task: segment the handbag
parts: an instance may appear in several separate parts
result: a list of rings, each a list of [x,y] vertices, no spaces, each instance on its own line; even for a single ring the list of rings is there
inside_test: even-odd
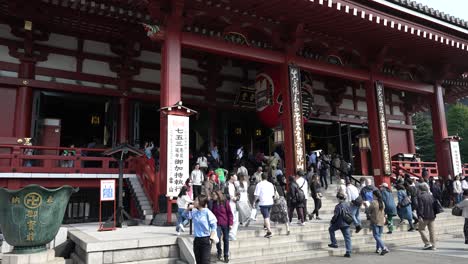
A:
[[[462,216],[463,211],[460,207],[456,206],[452,208],[452,215],[455,216]]]
[[[276,185],[274,188],[274,196],[273,197],[274,201],[275,201],[279,200],[280,196],[276,188]]]
[[[349,225],[353,223],[354,221],[352,216],[350,212],[348,211],[350,210],[344,210],[343,206],[341,209],[341,213],[344,221]]]
[[[318,192],[316,196],[317,196],[317,199],[322,199],[323,195],[322,193]]]
[[[254,208],[251,210],[250,219],[254,221],[256,220],[257,211],[258,210]]]

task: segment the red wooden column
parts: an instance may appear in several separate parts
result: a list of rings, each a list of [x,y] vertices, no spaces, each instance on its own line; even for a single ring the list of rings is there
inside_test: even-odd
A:
[[[415,144],[414,134],[414,130],[413,129],[409,129],[407,130],[406,131],[407,141],[408,145],[408,149],[410,153],[416,153]],[[411,126],[413,125],[412,120],[411,114],[407,112],[406,117],[406,124]]]
[[[281,86],[283,97],[283,112],[281,117],[281,121],[282,127],[284,131],[284,151],[286,180],[290,176],[295,174],[294,148],[293,141],[293,133],[292,120],[291,95],[289,91],[289,72],[288,63],[283,63],[285,64],[280,65],[281,71],[281,77],[280,75],[281,82]]]
[[[32,95],[33,93],[32,88],[28,87],[28,80],[23,81],[24,86],[18,87],[17,92],[15,110],[15,136],[19,138],[30,137],[31,129],[32,102]],[[34,79],[35,73],[35,62],[22,60],[19,69],[18,78],[30,79]]]
[[[371,155],[372,159],[371,162],[372,168],[371,175],[373,175],[376,186],[380,185],[381,183],[386,182],[390,185],[390,178],[384,176],[383,158],[381,140],[380,142],[379,126],[378,109],[376,98],[375,84],[373,79],[371,77],[371,81],[365,83],[366,89],[366,95],[368,118],[368,122],[369,138],[371,149]]]
[[[173,105],[181,100],[181,32],[182,20],[181,18],[183,6],[179,5],[174,7],[167,21],[167,25],[165,34],[165,38],[162,47],[161,78],[160,103],[160,107],[165,107]],[[159,196],[166,193],[167,183],[167,116],[161,112],[160,119],[160,166],[159,179],[156,179],[155,190],[153,201],[157,204]]]
[[[449,146],[448,142],[445,140],[448,136],[443,96],[443,91],[441,85],[437,83],[434,87],[434,93],[431,99],[431,109],[432,121],[433,133],[436,150],[436,160],[437,160],[439,176],[445,177],[453,173],[450,164],[451,160]]]

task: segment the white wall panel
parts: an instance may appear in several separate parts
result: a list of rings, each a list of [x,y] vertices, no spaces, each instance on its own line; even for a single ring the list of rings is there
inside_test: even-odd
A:
[[[358,96],[365,97],[366,95],[366,90],[361,88],[360,88],[356,90],[356,95]]]
[[[83,73],[87,73],[92,74],[105,76],[112,77],[117,77],[116,73],[111,71],[108,63],[107,62],[92,60],[86,59],[84,60],[83,61]]]
[[[205,87],[198,82],[198,78],[196,76],[190,75],[182,74],[182,86],[199,89],[205,89]]]
[[[201,70],[203,69],[199,68],[198,63],[196,60],[189,59],[187,58],[183,58],[182,56],[181,60],[181,64],[182,68],[192,69],[197,70]]]
[[[97,54],[112,56],[117,57],[117,55],[112,52],[110,48],[110,44],[102,42],[100,42],[89,40],[84,40],[83,49],[86,52]]]
[[[404,115],[404,113],[402,113],[399,106],[393,106],[393,114],[396,115]]]
[[[139,75],[134,76],[132,79],[135,80],[148,82],[155,83],[160,83],[161,77],[161,72],[157,70],[145,68],[141,68],[140,71]]]
[[[5,24],[0,24],[0,37],[13,40],[21,40],[22,42],[22,38],[19,38],[15,36],[11,33],[11,27],[9,25]]]
[[[363,111],[367,112],[367,103],[363,101],[358,101],[358,105],[357,110],[359,111]]]
[[[241,86],[242,86],[241,84],[236,82],[224,81],[222,87],[220,87],[216,90],[219,91],[225,92],[229,93],[236,94]]]
[[[323,106],[327,106],[329,105],[326,101],[324,96],[322,95],[314,95],[314,104]]]
[[[135,88],[131,88],[132,93],[133,92],[147,94],[157,95],[161,93],[160,92],[159,90],[151,90],[142,88],[134,87]]]
[[[345,94],[347,95],[351,95],[352,96],[353,95],[353,91],[352,87],[348,86],[346,88]]]
[[[45,41],[38,41],[38,43],[43,44],[49,46],[56,47],[73,50],[77,50],[78,49],[77,38],[70,36],[63,35],[59,34],[51,33],[49,37],[49,40]]]
[[[343,109],[354,110],[354,104],[352,100],[347,99],[343,99],[342,103],[339,108]]]
[[[313,89],[316,90],[326,90],[326,89],[323,82],[315,81],[313,81]]]
[[[52,53],[50,54],[49,54],[46,61],[42,61],[35,64],[39,67],[42,67],[56,69],[75,72],[76,70],[76,59],[75,57],[62,55]]]
[[[226,75],[241,77],[243,76],[243,70],[242,68],[227,66],[226,66],[222,68],[221,73],[221,74]]]
[[[0,45],[0,61],[6,62],[15,63],[19,64],[20,62],[17,58],[11,57],[9,54],[9,50],[7,46]]]
[[[156,52],[142,50],[140,56],[136,58],[137,61],[141,61],[143,62],[159,64],[161,61],[161,54]]]
[[[0,77],[13,77],[17,78],[18,77],[18,73],[16,72],[8,71],[0,70]]]

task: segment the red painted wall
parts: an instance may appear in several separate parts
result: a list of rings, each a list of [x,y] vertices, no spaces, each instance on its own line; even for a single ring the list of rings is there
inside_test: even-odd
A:
[[[12,88],[4,88],[0,87],[0,118],[1,122],[0,129],[0,137],[14,137],[14,125],[16,94],[16,89]]]
[[[393,157],[394,154],[401,153],[409,153],[408,142],[406,134],[406,130],[390,129],[388,129],[388,135],[390,148],[390,152]]]

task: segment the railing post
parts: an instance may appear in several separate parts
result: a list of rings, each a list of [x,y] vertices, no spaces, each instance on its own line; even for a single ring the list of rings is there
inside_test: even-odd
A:
[[[19,146],[13,146],[11,156],[11,163],[10,165],[13,172],[19,171],[17,169],[21,167],[21,160],[19,157],[21,154],[21,147]]]
[[[82,150],[80,149],[76,149],[75,160],[74,165],[75,173],[79,173],[81,169],[81,164]]]

